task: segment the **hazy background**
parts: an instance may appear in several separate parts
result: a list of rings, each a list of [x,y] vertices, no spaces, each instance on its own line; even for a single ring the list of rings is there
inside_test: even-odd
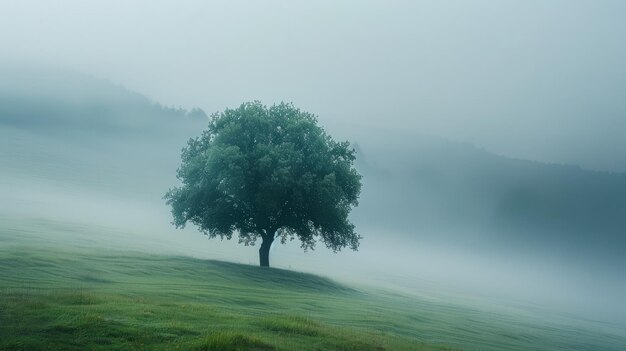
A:
[[[626,4],[622,1],[565,1],[328,1],[302,2],[284,1],[23,1],[2,1],[0,16],[0,55],[4,58],[59,64],[110,79],[168,105],[197,106],[211,112],[252,99],[271,101],[286,100],[318,113],[331,129],[345,133],[353,127],[382,127],[394,130],[409,130],[471,142],[499,154],[549,162],[580,164],[588,168],[625,171],[626,98],[626,44]]]
[[[255,98],[269,104],[285,100],[319,115],[321,124],[334,136],[357,143],[360,169],[365,177],[361,204],[352,217],[364,238],[360,252],[335,255],[322,248],[302,255],[298,245],[272,248],[272,265],[305,270],[445,299],[450,296],[545,307],[607,321],[624,323],[626,284],[626,26],[624,1],[406,1],[311,2],[243,1],[214,2],[116,1],[2,1],[0,7],[0,208],[4,225],[19,234],[50,231],[49,242],[66,237],[67,228],[80,229],[84,237],[69,239],[100,246],[185,254],[257,264],[256,248],[243,248],[231,242],[208,241],[192,229],[175,231],[161,196],[177,182],[174,176],[184,141],[202,130],[205,116],[192,108],[199,107],[208,114]]]

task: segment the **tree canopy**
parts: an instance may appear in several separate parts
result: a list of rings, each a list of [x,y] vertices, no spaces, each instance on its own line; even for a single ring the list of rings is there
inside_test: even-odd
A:
[[[312,249],[319,240],[335,252],[347,247],[357,251],[360,238],[348,217],[352,207],[357,206],[361,187],[361,176],[354,167],[355,153],[348,142],[337,142],[320,127],[315,115],[302,111],[291,104],[281,103],[268,107],[257,101],[245,103],[235,109],[229,109],[212,115],[208,127],[201,136],[189,140],[181,155],[182,163],[176,174],[182,185],[169,190],[164,197],[171,206],[175,226],[183,228],[189,221],[211,238],[217,237],[231,239],[234,233],[238,234],[240,244],[253,245],[260,238],[262,242],[259,252],[261,266],[269,266],[269,248],[276,238],[283,244],[288,240],[299,239],[303,249]]]

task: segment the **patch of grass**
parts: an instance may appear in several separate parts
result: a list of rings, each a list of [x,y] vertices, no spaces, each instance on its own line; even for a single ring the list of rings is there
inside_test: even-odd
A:
[[[340,342],[328,343],[328,350],[345,351],[383,351],[388,350],[384,346],[380,345],[373,345],[358,341],[342,341]]]
[[[252,351],[273,350],[274,347],[262,341],[256,337],[243,335],[244,334],[228,331],[217,331],[204,338],[204,339],[200,345],[196,347],[196,351],[237,351],[250,350]]]
[[[316,336],[320,334],[319,329],[319,324],[303,317],[293,316],[274,316],[276,317],[266,318],[261,321],[260,324],[263,328],[276,332],[289,334],[297,336]]]
[[[79,291],[75,292],[64,292],[55,294],[51,294],[49,297],[52,302],[65,305],[94,305],[102,302],[102,300],[93,293],[85,291]]]

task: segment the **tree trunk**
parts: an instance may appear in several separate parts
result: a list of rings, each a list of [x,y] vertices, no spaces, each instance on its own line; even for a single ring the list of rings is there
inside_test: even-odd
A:
[[[271,245],[274,239],[272,234],[272,237],[269,237],[263,238],[263,240],[259,250],[260,260],[260,266],[263,267],[269,267],[269,253]]]

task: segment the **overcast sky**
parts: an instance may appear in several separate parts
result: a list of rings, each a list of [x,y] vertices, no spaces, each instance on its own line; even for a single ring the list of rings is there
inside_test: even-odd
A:
[[[40,64],[59,65],[109,79],[165,104],[187,107],[200,106],[209,113],[256,98],[268,103],[286,100],[319,115],[323,123],[336,134],[349,135],[352,128],[373,131],[382,128],[414,135],[427,134],[473,143],[495,153],[545,162],[574,163],[593,169],[626,171],[626,10],[626,1],[571,0],[493,1],[298,1],[5,1],[0,2],[0,58]]]

